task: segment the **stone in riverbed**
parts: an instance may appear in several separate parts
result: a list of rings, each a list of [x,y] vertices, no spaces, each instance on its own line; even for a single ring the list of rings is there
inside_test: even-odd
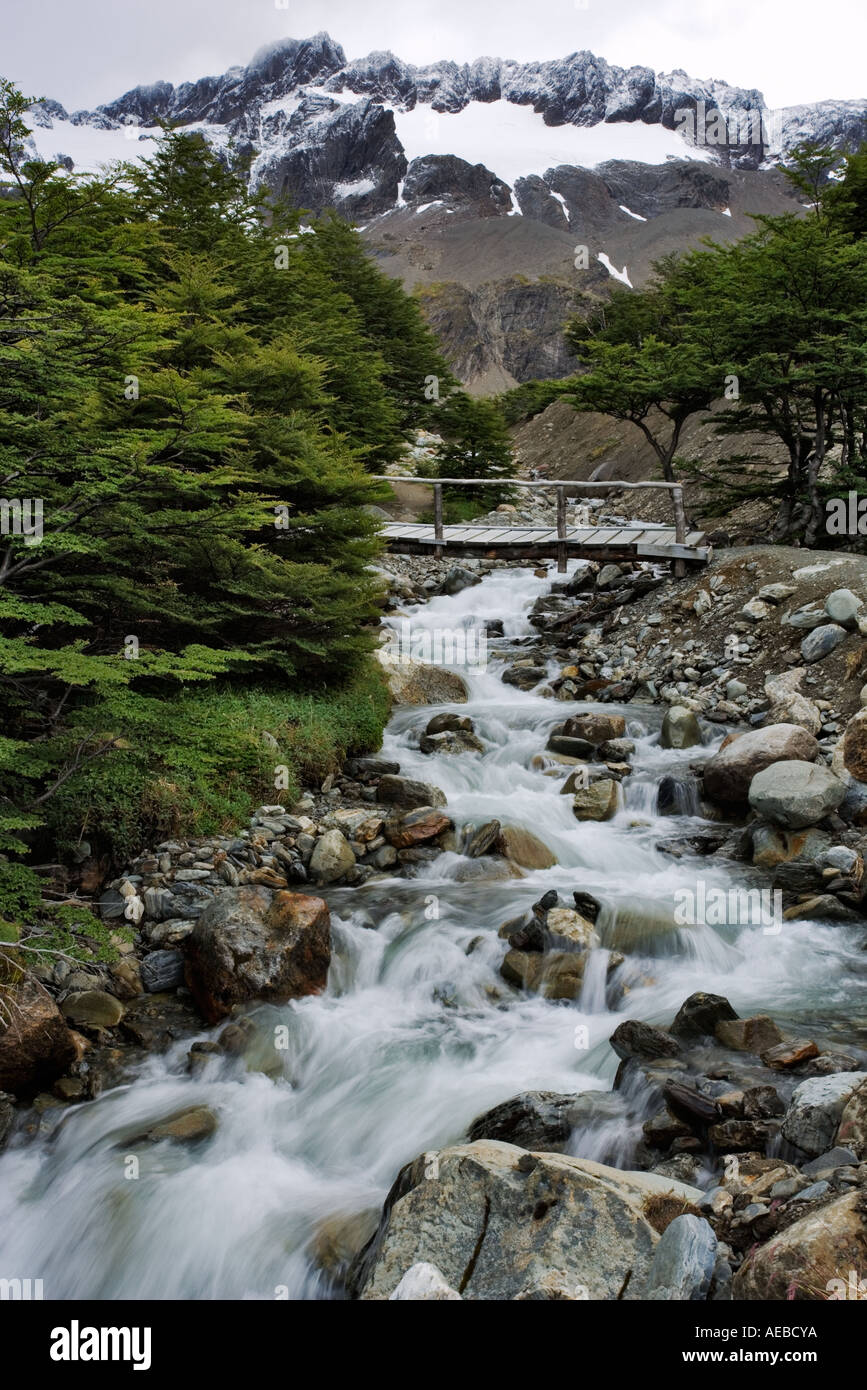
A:
[[[767,820],[791,830],[802,829],[816,824],[839,806],[846,794],[846,785],[828,768],[820,764],[795,759],[771,764],[755,775],[751,781],[748,796],[749,803],[756,812]]]
[[[86,990],[66,996],[61,1006],[65,1018],[76,1028],[93,1029],[112,1028],[118,1025],[124,1016],[124,1007],[116,997],[100,990]]]
[[[431,736],[447,732],[473,732],[473,721],[468,717],[462,717],[454,713],[443,713],[432,716],[425,728],[424,733]],[[398,771],[396,764],[394,768],[389,767],[388,771]]]
[[[739,1017],[725,997],[699,991],[694,993],[684,1001],[671,1025],[670,1033],[678,1038],[686,1040],[698,1040],[704,1037],[714,1037],[718,1024],[727,1020],[735,1020]]]
[[[592,782],[589,786],[574,793],[572,807],[574,816],[580,821],[608,821],[617,813],[619,795],[618,790],[619,784],[612,779],[602,778]]]
[[[672,706],[665,712],[660,735],[660,747],[676,750],[700,745],[702,741],[700,725],[694,712],[681,706]]]
[[[857,781],[863,783],[867,782],[867,708],[858,711],[847,724],[841,743],[838,747],[844,769]]]
[[[634,1300],[641,1297],[658,1237],[646,1213],[667,1193],[680,1202],[698,1200],[698,1189],[653,1175],[623,1172],[587,1161],[553,1153],[529,1153],[511,1144],[485,1140],[422,1155],[398,1174],[374,1240],[354,1263],[349,1277],[350,1294],[365,1300],[388,1299],[407,1270],[418,1262],[433,1263],[451,1287],[459,1288],[465,1300],[510,1300],[547,1286],[549,1298],[552,1279],[581,1298]]]
[[[395,775],[386,775],[380,779],[377,790],[377,798],[380,802],[409,809],[416,809],[422,807],[440,807],[446,804],[445,794],[434,785]]]
[[[716,1025],[715,1034],[718,1041],[725,1047],[735,1051],[759,1055],[782,1042],[783,1034],[775,1022],[768,1016],[754,1016],[756,1017],[722,1020]]]
[[[354,868],[356,863],[355,856],[343,833],[338,828],[326,831],[318,840],[312,853],[309,865],[310,874],[318,883],[325,884],[336,882]]]
[[[531,690],[537,685],[544,680],[547,674],[547,668],[543,666],[524,666],[520,664],[515,664],[504,671],[500,677],[503,683],[525,691]]]
[[[552,867],[557,863],[556,857],[540,839],[531,832],[521,827],[507,826],[502,829],[496,847],[499,853],[522,868],[542,870]]]
[[[760,1055],[765,1065],[774,1070],[784,1071],[818,1056],[818,1048],[815,1042],[809,1039],[788,1040],[770,1048]]]
[[[485,747],[481,740],[472,732],[460,730],[458,731],[447,731],[434,735],[423,734],[420,739],[419,744],[420,751],[427,755],[447,755],[456,756],[466,752],[485,752]]]
[[[195,1143],[211,1136],[217,1130],[217,1117],[208,1106],[194,1106],[181,1111],[160,1122],[147,1132],[146,1138],[150,1142],[155,1143],[167,1139],[177,1143]]]
[[[546,751],[553,753],[584,760],[593,758],[595,754],[595,748],[593,744],[583,738],[573,737],[557,734],[553,734],[549,737],[546,747]]]
[[[429,808],[415,811],[397,820],[386,825],[385,834],[390,846],[398,849],[404,849],[434,841],[453,826],[450,818],[442,813]]]
[[[572,909],[555,907],[546,913],[544,929],[544,949],[549,950],[578,950],[593,949],[599,946],[599,939],[592,923],[583,918],[578,912]]]
[[[725,804],[743,803],[747,801],[750,786],[755,775],[772,764],[790,760],[814,762],[820,752],[815,738],[806,729],[794,724],[778,724],[747,732],[727,741],[703,766],[704,791],[711,800]]]
[[[497,819],[486,823],[473,832],[464,852],[468,858],[474,859],[483,856],[495,847],[500,836],[501,826]]]
[[[821,713],[813,702],[801,693],[800,687],[806,675],[806,667],[796,667],[786,672],[766,678],[764,685],[765,694],[772,702],[766,716],[766,724],[771,725],[783,723],[799,725],[815,736],[819,733],[823,721]]]
[[[652,1059],[677,1056],[682,1051],[679,1042],[663,1029],[635,1020],[626,1020],[617,1026],[608,1041],[618,1057],[622,1059],[633,1058]]]
[[[328,906],[318,897],[257,887],[224,890],[204,911],[187,943],[187,981],[198,1008],[208,1022],[214,1023],[229,1015],[234,1005],[257,998],[276,1004],[322,990],[326,984],[331,948]]]
[[[598,712],[589,712],[568,718],[555,732],[569,738],[582,739],[595,746],[600,745],[613,739],[619,739],[625,735],[626,723],[624,716]]]
[[[507,982],[548,999],[576,999],[581,991],[586,960],[585,956],[574,952],[554,952],[546,953],[517,951],[513,949],[508,952],[503,961],[500,973]]]
[[[77,1053],[74,1039],[62,1015],[50,994],[34,979],[27,977],[19,983],[7,986],[12,1007],[12,1021],[0,1025],[0,1091],[26,1096],[46,1088],[75,1061]]]
[[[815,1157],[831,1148],[835,1141],[842,1116],[851,1097],[867,1079],[866,1072],[844,1072],[826,1076],[812,1077],[801,1083],[794,1091],[783,1121],[783,1136],[810,1157]]]
[[[544,1091],[529,1091],[510,1098],[475,1119],[468,1130],[468,1141],[491,1139],[509,1143],[534,1151],[563,1152],[575,1127],[598,1122],[604,1119],[623,1118],[623,1105],[619,1098],[608,1092],[559,1093]]]
[[[690,1214],[685,1214],[675,1218],[665,1229],[653,1254],[644,1291],[645,1299],[660,1301],[705,1301],[714,1275],[718,1251],[718,1241],[715,1233],[706,1219]]]

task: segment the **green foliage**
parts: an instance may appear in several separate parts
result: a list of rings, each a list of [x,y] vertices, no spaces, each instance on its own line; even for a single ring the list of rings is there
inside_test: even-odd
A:
[[[507,426],[511,427],[523,423],[539,414],[555,401],[568,394],[574,387],[574,380],[570,378],[532,380],[521,384],[505,392],[496,398],[496,403]]]
[[[167,131],[153,158],[134,168],[119,166],[102,179],[72,179],[54,164],[25,159],[28,102],[6,81],[0,88],[0,319],[0,473],[15,502],[38,498],[41,513],[6,510],[0,546],[0,852],[21,853],[40,836],[70,844],[84,831],[101,833],[118,856],[136,851],[153,828],[223,826],[244,813],[268,781],[261,737],[265,718],[283,728],[296,788],[305,767],[334,760],[345,737],[377,744],[385,705],[368,694],[355,723],[332,702],[368,683],[379,597],[370,563],[380,549],[367,507],[383,495],[368,471],[395,456],[415,402],[423,419],[417,374],[445,371],[415,304],[366,260],[355,232],[329,221],[301,236],[296,213],[249,196],[241,171],[217,158],[202,139]]]
[[[516,472],[510,436],[502,415],[495,401],[471,396],[464,392],[454,392],[440,405],[437,421],[438,432],[443,436],[443,442],[438,451],[439,476],[446,477],[493,480],[501,485],[474,489],[471,494],[465,488],[445,489],[447,499],[478,499],[481,509],[487,510],[509,499],[513,493],[507,482]]]

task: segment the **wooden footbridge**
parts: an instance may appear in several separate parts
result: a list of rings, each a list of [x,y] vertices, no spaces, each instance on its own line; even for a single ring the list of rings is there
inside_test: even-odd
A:
[[[687,564],[707,564],[711,554],[704,531],[687,531],[681,484],[663,482],[629,482],[614,480],[591,482],[568,480],[544,481],[508,480],[508,486],[557,492],[557,526],[484,524],[443,525],[443,486],[492,486],[491,479],[442,478],[429,482],[433,490],[434,524],[392,523],[383,526],[381,533],[391,551],[408,554],[470,555],[534,560],[554,556],[559,573],[565,572],[569,556],[603,560],[644,559],[668,560],[673,563],[675,575],[683,576]],[[665,489],[672,495],[673,525],[634,521],[618,526],[566,525],[566,493],[579,496],[601,489],[607,491]],[[377,475],[386,481],[426,484],[429,480],[408,476]]]

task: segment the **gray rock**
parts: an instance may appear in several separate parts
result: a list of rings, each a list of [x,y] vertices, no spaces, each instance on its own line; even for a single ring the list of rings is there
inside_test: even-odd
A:
[[[683,749],[700,745],[702,741],[700,726],[695,714],[689,709],[679,706],[670,706],[664,717],[660,737],[660,745],[665,748],[674,749]]]
[[[770,765],[755,775],[750,784],[748,799],[751,806],[762,817],[789,830],[801,829],[816,824],[840,805],[846,795],[846,785],[828,768],[820,764],[798,760],[789,760]]]
[[[819,753],[819,747],[813,735],[799,725],[784,723],[745,732],[735,738],[704,763],[703,774],[705,792],[712,800],[725,804],[746,803],[752,780],[757,773],[774,763],[791,760],[815,761]]]
[[[867,1072],[843,1072],[830,1075],[809,1078],[796,1087],[783,1120],[782,1131],[785,1138],[812,1158],[824,1153],[833,1146],[840,1120],[848,1100],[861,1083],[867,1079]]]
[[[447,574],[435,592],[440,595],[452,596],[457,594],[469,587],[477,585],[481,582],[481,577],[461,566],[454,566]]]
[[[184,954],[179,950],[161,949],[152,952],[143,959],[141,966],[141,980],[145,990],[153,993],[176,989],[184,984]]]
[[[658,1237],[644,1213],[649,1197],[666,1194],[691,1202],[701,1197],[696,1188],[648,1173],[623,1172],[596,1163],[552,1153],[531,1153],[507,1143],[484,1140],[421,1155],[398,1175],[374,1238],[354,1262],[349,1275],[350,1292],[364,1300],[388,1300],[408,1269],[420,1262],[433,1264],[465,1300],[510,1300],[542,1285],[554,1275],[582,1298],[640,1300]]]
[[[309,868],[312,876],[319,883],[326,884],[337,882],[356,866],[355,856],[341,830],[332,829],[325,832],[318,840],[310,858]]]
[[[849,589],[844,588],[835,591],[828,595],[825,602],[825,612],[833,623],[849,628],[856,628],[859,610],[863,608],[863,601]]]
[[[406,1273],[390,1296],[390,1301],[461,1301],[461,1295],[447,1283],[441,1272],[433,1264],[420,1262],[413,1265]]]
[[[377,790],[377,798],[380,802],[408,809],[415,809],[423,806],[432,807],[440,807],[446,804],[445,794],[435,786],[408,778],[387,774],[380,779]]]
[[[704,1301],[707,1297],[714,1274],[718,1251],[717,1238],[707,1219],[690,1214],[685,1214],[675,1218],[666,1228],[653,1254],[644,1293],[645,1298],[658,1301]]]
[[[819,1174],[840,1167],[850,1166],[858,1163],[858,1157],[851,1149],[836,1145],[834,1148],[802,1165],[802,1173],[810,1176]]]
[[[124,1008],[118,999],[104,991],[94,990],[88,990],[68,995],[62,1002],[61,1008],[65,1018],[76,1028],[113,1028],[123,1019]]]
[[[802,657],[804,661],[811,664],[824,658],[840,644],[848,636],[846,629],[836,624],[823,624],[815,628],[802,639],[800,648]]]

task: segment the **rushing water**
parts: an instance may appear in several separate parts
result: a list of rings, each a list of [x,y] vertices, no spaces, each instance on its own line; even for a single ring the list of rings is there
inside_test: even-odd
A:
[[[609,1089],[617,1062],[606,1039],[625,1016],[667,1023],[685,997],[698,988],[727,995],[739,1013],[762,1011],[846,1044],[855,986],[863,986],[862,930],[837,924],[789,923],[777,934],[754,927],[673,926],[674,893],[703,879],[708,886],[727,887],[734,880],[713,860],[662,855],[655,844],[701,822],[654,815],[658,776],[709,754],[712,747],[676,754],[658,747],[659,710],[638,705],[621,708],[637,748],[622,807],[610,823],[577,823],[557,779],[529,767],[555,722],[590,707],[543,699],[502,685],[493,659],[487,669],[466,673],[471,699],[454,710],[471,716],[486,753],[424,757],[417,743],[432,710],[398,708],[386,732],[383,755],[399,760],[402,773],[442,786],[458,830],[493,818],[534,831],[557,856],[557,867],[508,881],[461,880],[472,860],[448,852],[421,866],[415,880],[381,877],[355,890],[332,890],[333,960],[326,994],[255,1011],[268,1073],[225,1058],[194,1080],[185,1070],[189,1040],[146,1062],[134,1082],[66,1111],[49,1136],[0,1158],[0,1274],[44,1279],[46,1298],[273,1298],[278,1287],[292,1299],[330,1296],[309,1251],[323,1223],[378,1209],[400,1166],[417,1154],[461,1139],[473,1117],[522,1090],[589,1091]],[[602,900],[601,946],[588,965],[580,1000],[554,1003],[511,992],[498,976],[504,947],[496,930],[553,887],[569,905],[573,889],[586,889]],[[479,585],[412,611],[413,627],[452,628],[474,620],[503,619],[506,640],[492,639],[494,649],[531,632],[527,610],[549,584],[526,570],[496,571]],[[137,1149],[139,1177],[127,1178],[129,1142],[160,1118],[192,1104],[207,1104],[220,1116],[217,1134],[196,1150],[166,1143]],[[642,1116],[640,1102],[615,1097],[605,1123],[573,1137],[572,1152],[625,1165]],[[615,997],[605,988],[610,945],[629,942]],[[278,1024],[288,1029],[288,1047],[274,1054],[273,1037]]]

